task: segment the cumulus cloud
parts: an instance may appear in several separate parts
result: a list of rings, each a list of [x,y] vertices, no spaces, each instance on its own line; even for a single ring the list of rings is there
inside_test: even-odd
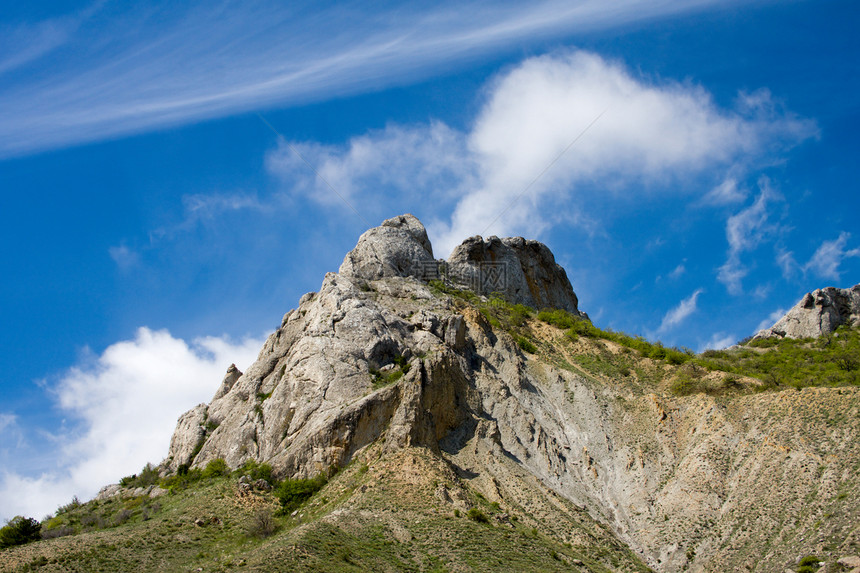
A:
[[[675,307],[665,314],[658,329],[658,334],[664,333],[679,325],[697,310],[697,299],[703,293],[703,289],[697,289],[688,297],[684,299]]]
[[[323,145],[313,142],[280,142],[276,149],[266,155],[267,169],[287,184],[291,193],[327,206],[344,206],[342,199],[356,204],[361,212],[375,215],[390,210],[389,200],[396,194],[396,200],[404,204],[416,204],[432,195],[436,209],[452,204],[470,185],[475,173],[475,163],[469,152],[463,134],[435,120],[428,125],[408,126],[390,125],[383,129],[352,138],[344,145]],[[313,171],[305,162],[313,165]]]
[[[830,241],[824,241],[815,252],[807,263],[803,267],[804,272],[810,272],[819,277],[836,281],[841,280],[841,273],[839,268],[845,258],[860,257],[860,248],[845,249],[851,234],[847,232],[842,232],[837,239]]]
[[[147,462],[158,463],[164,458],[175,423],[181,413],[198,403],[210,400],[228,367],[233,362],[242,370],[253,362],[262,343],[261,339],[248,338],[238,343],[219,337],[207,337],[188,342],[172,336],[168,331],[139,328],[134,339],[115,343],[98,356],[90,356],[69,371],[50,389],[57,406],[67,416],[66,435],[55,436],[57,469],[38,476],[23,475],[10,466],[0,475],[0,517],[7,518],[17,514],[41,517],[76,495],[88,499],[108,482],[138,471]]]
[[[743,253],[753,250],[759,246],[764,240],[772,236],[780,229],[779,225],[770,221],[769,206],[781,199],[780,195],[771,188],[769,181],[762,177],[759,181],[759,195],[752,204],[729,218],[726,224],[726,236],[729,246],[726,262],[718,270],[718,280],[723,283],[731,294],[739,294],[743,292],[742,280],[748,274],[749,270],[742,260]]]
[[[786,114],[759,111],[763,104],[743,106],[743,111],[720,109],[702,87],[666,81],[652,82],[634,76],[621,64],[588,52],[577,51],[530,58],[498,77],[487,90],[487,98],[470,131],[462,133],[437,122],[422,126],[392,127],[357,138],[342,147],[303,143],[294,144],[338,191],[348,197],[365,199],[360,204],[377,204],[383,196],[371,182],[384,182],[404,190],[420,189],[432,194],[438,217],[428,225],[435,244],[446,255],[463,237],[479,234],[527,234],[534,237],[553,222],[558,213],[547,215],[541,207],[547,201],[562,201],[574,220],[586,220],[570,205],[581,204],[588,193],[613,193],[619,199],[638,199],[649,193],[681,192],[669,183],[710,170],[740,171],[762,154],[794,145],[817,132],[814,123]],[[329,203],[338,200],[290,150],[283,147],[270,155],[267,164],[297,191]],[[740,192],[726,187],[724,197]]]

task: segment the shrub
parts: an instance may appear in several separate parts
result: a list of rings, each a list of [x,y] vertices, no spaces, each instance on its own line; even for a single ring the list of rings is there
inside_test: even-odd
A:
[[[22,516],[17,516],[8,521],[7,525],[0,529],[0,548],[4,548],[27,543],[41,539],[41,524],[36,520],[32,518],[26,518]]]
[[[82,505],[78,497],[74,496],[68,504],[59,506],[56,513],[59,515],[66,513],[78,508]]]
[[[328,480],[324,474],[321,474],[316,477],[311,479],[286,479],[279,485],[276,491],[276,495],[281,503],[283,512],[287,513],[296,509],[309,499],[325,485]]]
[[[217,458],[208,462],[202,473],[203,478],[211,478],[230,475],[231,471],[223,458]]]
[[[158,483],[160,478],[158,470],[151,463],[147,463],[141,471],[140,474],[135,474],[121,478],[120,485],[127,488],[147,487]]]
[[[180,469],[175,475],[166,477],[160,480],[160,486],[173,492],[184,490],[193,484],[201,480],[203,476],[203,472],[199,468],[185,469],[185,473],[181,473],[183,468],[180,465]]]
[[[523,351],[533,354],[537,351],[537,347],[528,339],[522,336],[517,336],[516,341],[518,345]]]
[[[818,557],[814,555],[807,555],[798,562],[798,566],[796,570],[797,573],[813,573],[819,569],[820,565],[820,561]]]
[[[273,470],[272,466],[266,463],[261,464],[255,460],[249,459],[233,473],[240,476],[243,475],[247,475],[254,481],[262,479],[274,485],[273,476],[272,478]]]
[[[472,520],[481,523],[489,523],[489,519],[482,511],[475,507],[469,509],[467,513],[467,517]]]
[[[557,309],[544,309],[538,313],[537,318],[542,321],[562,329],[569,329],[573,327],[576,320],[571,314],[563,310]]]
[[[133,513],[130,509],[123,509],[117,513],[113,518],[113,525],[117,526],[121,525],[127,521],[132,517]]]
[[[249,536],[264,538],[271,536],[277,529],[277,524],[270,509],[260,509],[253,517],[251,521],[246,527],[246,531]]]
[[[74,528],[68,525],[63,525],[55,527],[48,529],[43,529],[41,532],[41,539],[50,539],[62,537],[71,535],[75,534]]]

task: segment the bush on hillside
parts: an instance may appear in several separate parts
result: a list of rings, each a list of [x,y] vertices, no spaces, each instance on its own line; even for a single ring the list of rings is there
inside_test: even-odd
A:
[[[36,520],[32,518],[26,518],[22,516],[17,516],[8,521],[7,525],[0,529],[0,548],[4,548],[27,543],[41,539],[41,524]]]

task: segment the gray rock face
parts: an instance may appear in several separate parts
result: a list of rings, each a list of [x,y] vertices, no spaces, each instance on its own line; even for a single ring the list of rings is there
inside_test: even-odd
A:
[[[359,279],[374,280],[389,277],[405,277],[410,276],[422,279],[429,274],[435,276],[437,263],[433,257],[432,248],[423,224],[410,213],[386,220],[378,227],[369,230],[361,236],[355,248],[347,254],[339,270],[340,275]]]
[[[230,391],[242,374],[234,364],[231,364],[227,371],[221,384],[215,394],[213,400],[219,399],[225,395]]]
[[[816,337],[831,333],[840,325],[860,326],[860,283],[848,289],[829,287],[808,293],[778,321],[770,328],[761,330],[755,335],[754,339],[771,338],[803,338]]]
[[[453,251],[448,260],[448,275],[452,280],[469,289],[484,295],[499,293],[508,301],[523,304],[539,310],[543,308],[558,308],[588,318],[578,310],[578,300],[563,268],[557,264],[551,251],[542,243],[518,237],[500,239],[494,236],[484,241],[479,235],[466,240]]]

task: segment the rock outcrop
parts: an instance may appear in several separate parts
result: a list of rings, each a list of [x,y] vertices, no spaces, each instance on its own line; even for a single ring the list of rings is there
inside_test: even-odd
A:
[[[791,309],[771,327],[760,331],[755,335],[754,339],[771,338],[812,338],[832,333],[841,325],[860,326],[860,284],[847,289],[829,287],[808,293]]]
[[[448,275],[462,286],[486,296],[497,293],[512,303],[520,303],[536,309],[551,308],[563,309],[587,319],[587,315],[578,310],[578,300],[563,268],[557,264],[551,251],[542,243],[520,237],[500,239],[494,236],[486,240],[476,236],[468,239],[454,249],[447,262]]]
[[[410,214],[406,214],[386,220],[378,227],[368,230],[361,236],[355,248],[347,254],[339,270],[339,275],[356,279],[375,280],[390,277],[415,277],[421,279],[426,277],[435,278],[438,273],[437,269],[438,263],[433,257],[432,247],[424,227],[417,218]]]

